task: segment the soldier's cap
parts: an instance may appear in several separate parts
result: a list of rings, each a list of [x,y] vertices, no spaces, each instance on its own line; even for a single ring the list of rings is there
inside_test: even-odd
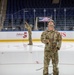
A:
[[[52,22],[54,23],[49,25],[51,26],[55,26],[55,24],[53,20],[52,19],[48,21],[48,23]]]

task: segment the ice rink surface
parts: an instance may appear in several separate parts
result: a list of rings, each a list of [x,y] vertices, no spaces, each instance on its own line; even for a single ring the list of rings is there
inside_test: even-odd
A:
[[[44,44],[43,44],[40,42],[34,42],[33,45],[29,46],[31,45],[26,45],[29,43],[25,42],[27,43],[23,42],[10,42],[12,43],[8,42],[10,43],[6,42],[2,42],[4,43],[0,43],[0,75],[43,75],[43,67],[44,51]],[[64,42],[63,41],[62,46],[59,52],[59,63],[58,68],[59,66],[59,73],[60,71],[59,75],[74,75],[74,42]],[[52,64],[50,63],[49,69],[49,73],[52,73]]]

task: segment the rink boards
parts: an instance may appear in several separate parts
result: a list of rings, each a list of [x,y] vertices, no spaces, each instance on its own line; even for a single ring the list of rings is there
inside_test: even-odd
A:
[[[29,38],[28,33],[27,31],[8,31],[6,32],[0,32],[0,42],[18,42],[19,41],[24,42],[28,41],[28,36]],[[62,40],[65,41],[74,41],[74,31],[59,31],[62,37]],[[32,31],[32,40],[35,41],[40,41],[40,38],[43,31]]]

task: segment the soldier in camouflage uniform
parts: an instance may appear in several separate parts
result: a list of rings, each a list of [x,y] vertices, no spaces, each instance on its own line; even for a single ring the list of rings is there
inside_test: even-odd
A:
[[[44,55],[44,66],[43,75],[48,75],[48,69],[50,60],[52,60],[53,70],[53,75],[59,75],[58,64],[58,50],[60,50],[62,39],[62,38],[59,32],[54,29],[54,24],[53,20],[52,20],[48,22],[48,29],[42,33],[41,38],[41,42],[45,44]]]
[[[25,27],[28,31],[28,35],[29,39],[28,37],[29,41],[29,44],[27,45],[32,45],[33,44],[32,41],[32,29],[30,25],[26,22],[25,23]]]

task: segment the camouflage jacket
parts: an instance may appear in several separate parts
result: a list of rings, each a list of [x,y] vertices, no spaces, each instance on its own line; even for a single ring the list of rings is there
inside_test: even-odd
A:
[[[45,44],[45,49],[48,50],[50,49],[48,48],[52,48],[50,47],[54,48],[58,47],[60,50],[62,39],[62,37],[59,32],[55,30],[53,31],[45,30],[47,31],[44,31],[41,35],[41,42]],[[49,42],[48,44],[45,42],[48,38]]]

